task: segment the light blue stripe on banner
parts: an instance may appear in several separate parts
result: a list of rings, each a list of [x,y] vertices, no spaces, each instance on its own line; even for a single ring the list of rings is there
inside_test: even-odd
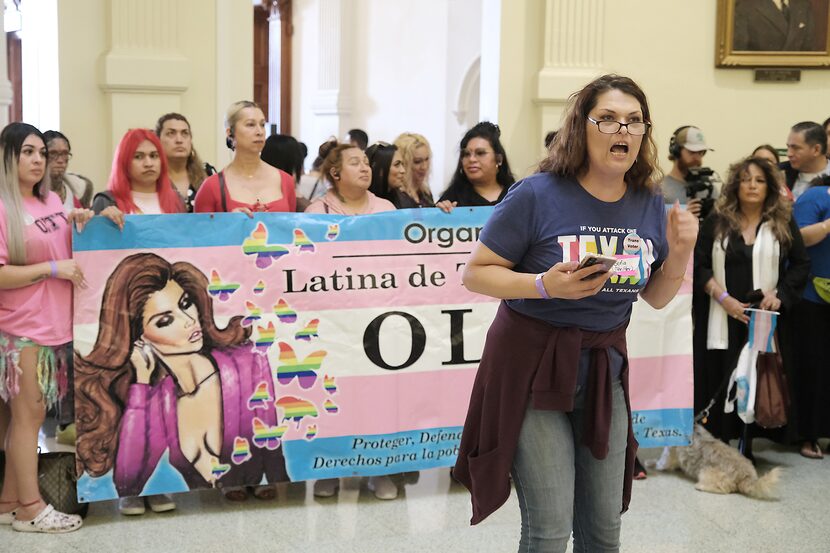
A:
[[[399,473],[454,465],[458,452],[462,427],[447,427],[408,431],[389,434],[318,438],[311,441],[301,440],[284,441],[283,445],[287,471],[292,481],[355,476],[368,476]]]
[[[632,415],[633,428],[635,436],[641,448],[647,448],[669,446],[684,446],[690,444],[693,430],[693,409],[669,409],[634,411]]]
[[[449,215],[436,208],[424,209],[406,209],[363,216],[357,225],[354,217],[334,215],[316,215],[277,213],[256,213],[252,219],[241,213],[154,215],[131,215],[126,217],[124,230],[120,232],[113,223],[103,217],[94,217],[81,234],[73,231],[73,251],[175,248],[240,245],[262,221],[268,230],[268,243],[286,245],[293,244],[295,228],[301,228],[312,242],[326,243],[329,224],[340,224],[339,241],[394,240],[408,239],[413,243],[433,242],[444,248],[449,244],[463,242],[471,248],[477,239],[477,230],[483,227],[494,208],[490,207],[457,208]],[[361,224],[370,216],[373,224]],[[134,224],[140,219],[141,225]]]

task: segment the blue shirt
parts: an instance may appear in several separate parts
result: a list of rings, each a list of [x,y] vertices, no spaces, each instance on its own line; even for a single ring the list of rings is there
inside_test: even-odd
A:
[[[813,186],[805,191],[794,204],[793,215],[799,228],[815,224],[830,218],[830,186]],[[824,278],[830,278],[830,240],[826,236],[822,241],[806,249],[811,261],[811,275]],[[807,300],[820,304],[826,303],[817,295],[811,277],[807,283],[803,296]]]
[[[516,183],[495,210],[482,231],[480,241],[495,253],[515,264],[514,270],[523,273],[538,273],[546,271],[557,262],[579,261],[586,252],[615,256],[624,261],[634,274],[609,278],[603,290],[594,296],[579,300],[507,299],[508,305],[515,310],[558,326],[571,326],[597,332],[609,331],[628,321],[633,304],[650,275],[664,260],[668,252],[665,236],[666,216],[663,197],[648,190],[629,186],[621,199],[615,202],[604,202],[592,196],[576,180],[543,173],[538,173]]]

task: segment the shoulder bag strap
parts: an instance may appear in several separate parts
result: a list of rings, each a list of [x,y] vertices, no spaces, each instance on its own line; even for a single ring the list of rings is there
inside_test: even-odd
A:
[[[222,211],[227,213],[227,200],[226,198],[227,194],[226,189],[226,184],[224,176],[224,171],[220,171],[218,175],[220,191],[221,203]]]

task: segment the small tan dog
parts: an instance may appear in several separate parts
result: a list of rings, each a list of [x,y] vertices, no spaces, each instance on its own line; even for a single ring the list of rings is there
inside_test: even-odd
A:
[[[658,461],[651,461],[646,464],[662,471],[680,470],[686,475],[697,480],[696,490],[720,494],[738,493],[757,499],[770,499],[774,497],[774,492],[780,476],[780,468],[776,467],[760,478],[751,462],[735,449],[715,438],[701,425],[695,423],[692,445],[684,447],[671,447],[666,449]]]

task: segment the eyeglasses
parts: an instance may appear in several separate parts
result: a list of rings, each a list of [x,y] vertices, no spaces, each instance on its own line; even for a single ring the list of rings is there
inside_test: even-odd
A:
[[[472,151],[466,149],[461,151],[461,159],[465,160],[474,157],[478,159],[486,157],[489,154],[494,153],[493,150],[479,149]]]
[[[51,160],[58,160],[63,159],[69,161],[73,156],[71,152],[58,152],[54,151],[48,153],[48,158]]]
[[[609,120],[598,121],[590,117],[586,118],[592,123],[596,125],[600,133],[607,134],[615,134],[619,132],[623,126],[626,128],[628,133],[633,136],[643,136],[651,126],[652,124],[640,121],[636,121],[625,123]]]

